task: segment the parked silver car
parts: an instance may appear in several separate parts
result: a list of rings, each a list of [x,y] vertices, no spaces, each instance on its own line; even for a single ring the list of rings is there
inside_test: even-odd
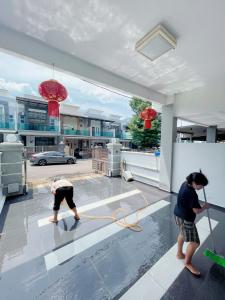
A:
[[[61,152],[53,151],[47,151],[49,152],[44,152],[33,154],[30,159],[30,163],[34,165],[45,166],[43,165],[52,164],[64,164],[62,163],[72,164],[76,163],[76,157],[70,156],[68,156]]]

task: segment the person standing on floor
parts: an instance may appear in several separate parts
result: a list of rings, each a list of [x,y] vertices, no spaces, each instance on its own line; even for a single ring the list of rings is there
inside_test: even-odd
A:
[[[180,232],[178,236],[178,244],[177,259],[184,259],[184,263],[186,268],[194,275],[199,277],[201,275],[199,271],[192,265],[192,258],[197,248],[199,247],[200,243],[198,232],[195,223],[196,214],[198,214],[202,212],[209,207],[208,203],[201,206],[196,191],[201,189],[208,184],[208,180],[204,174],[196,172],[194,172],[187,177],[185,182],[181,186],[177,198],[177,203],[175,207],[174,212],[176,223],[180,227]],[[188,242],[186,254],[183,253],[183,246],[184,242]]]
[[[54,195],[55,196],[53,209],[54,215],[53,217],[49,218],[50,223],[51,222],[56,223],[58,222],[58,210],[59,212],[61,202],[65,199],[70,209],[74,212],[74,216],[75,220],[80,220],[80,218],[77,211],[76,206],[73,200],[73,184],[69,181],[65,179],[57,178],[55,178],[53,183],[51,186],[51,191]]]

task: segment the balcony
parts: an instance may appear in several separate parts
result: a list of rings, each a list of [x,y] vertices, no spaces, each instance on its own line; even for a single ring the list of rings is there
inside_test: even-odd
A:
[[[132,140],[132,137],[130,132],[121,132],[121,133],[116,135],[116,137],[122,140]]]
[[[113,138],[114,136],[113,132],[104,132],[104,131],[100,133],[96,133],[96,131],[93,135],[92,133],[92,136],[97,137],[102,137]]]
[[[85,136],[90,136],[90,131],[87,127],[86,129],[79,130],[71,129],[62,129],[62,133],[65,135],[70,135]]]
[[[46,125],[38,124],[31,124],[23,123],[19,123],[18,126],[18,130],[25,131],[40,131],[55,132],[59,132],[59,127],[57,126]]]
[[[91,132],[89,128],[86,128],[81,130],[69,129],[64,129],[66,128],[62,129],[62,134],[67,135],[84,136],[91,137],[100,137],[113,138],[114,136],[113,132],[110,132],[104,131],[100,133],[95,132],[94,134],[93,131],[91,136]]]
[[[0,122],[0,129],[5,130],[15,130],[15,125],[14,121],[10,121],[8,122]]]

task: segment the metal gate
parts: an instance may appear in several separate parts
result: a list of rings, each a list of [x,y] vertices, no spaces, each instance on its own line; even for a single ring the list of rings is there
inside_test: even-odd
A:
[[[98,147],[92,150],[92,169],[97,173],[109,176],[109,156],[108,149],[104,149],[100,147]]]

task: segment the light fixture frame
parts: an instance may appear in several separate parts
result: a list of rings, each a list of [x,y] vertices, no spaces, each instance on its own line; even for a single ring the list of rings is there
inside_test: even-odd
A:
[[[176,39],[172,34],[168,32],[168,30],[162,25],[160,24],[155,27],[142,38],[137,42],[135,46],[135,50],[152,61],[156,60],[158,58],[164,54],[172,49],[175,49],[177,44]],[[171,48],[161,53],[156,57],[153,59],[148,56],[144,53],[142,51],[149,42],[151,42],[151,40],[158,36],[159,35],[165,40],[166,40],[171,47]]]

